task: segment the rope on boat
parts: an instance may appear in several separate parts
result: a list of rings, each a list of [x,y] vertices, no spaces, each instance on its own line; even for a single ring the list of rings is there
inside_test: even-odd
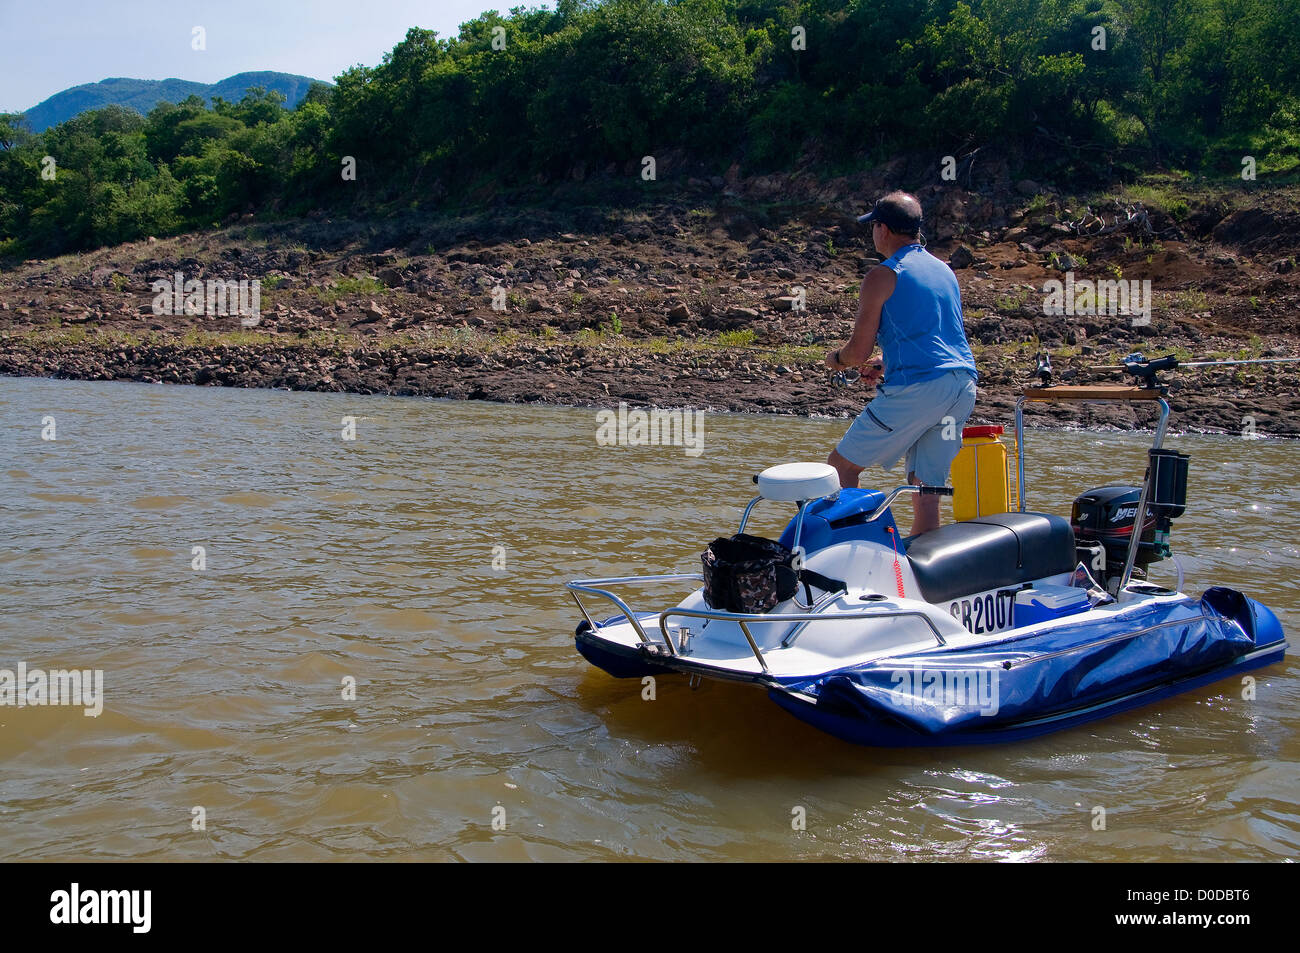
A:
[[[886,530],[890,535],[894,551],[894,561],[893,565],[898,597],[905,598],[904,586],[900,563],[898,557],[897,532],[895,528],[887,526]]]

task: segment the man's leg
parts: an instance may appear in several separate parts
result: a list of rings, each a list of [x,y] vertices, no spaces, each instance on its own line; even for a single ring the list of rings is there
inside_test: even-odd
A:
[[[929,495],[913,494],[913,520],[910,535],[916,535],[939,528],[940,524],[940,497],[936,495]],[[908,474],[908,480],[911,485],[921,485],[914,471]]]
[[[841,455],[837,449],[832,449],[827,462],[837,470],[841,488],[857,488],[859,484],[859,477],[864,468],[853,463]]]
[[[885,392],[883,387],[855,420],[827,458],[828,464],[835,468],[839,476],[841,488],[859,488],[859,476],[867,466],[882,466],[889,467],[903,456],[920,433],[905,398],[909,388]]]
[[[925,432],[907,454],[907,467],[909,471],[909,482],[915,485],[946,486],[952,463],[962,444],[962,431],[974,408],[976,397],[975,382],[963,374],[954,373],[952,382],[954,389],[953,396],[938,405],[943,408],[941,421]],[[940,527],[940,497],[936,495],[914,495],[914,511],[913,534],[934,530]]]

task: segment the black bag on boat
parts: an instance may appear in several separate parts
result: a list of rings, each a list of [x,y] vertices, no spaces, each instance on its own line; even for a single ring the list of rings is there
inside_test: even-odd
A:
[[[716,538],[702,555],[705,601],[711,608],[738,613],[765,613],[796,594],[800,581],[804,584],[809,604],[813,601],[810,583],[828,592],[844,590],[844,583],[807,569],[797,570],[793,568],[793,551],[776,541],[746,534],[735,534],[731,538]]]
[[[729,538],[716,538],[702,555],[705,601],[712,608],[730,612],[753,613],[767,612],[779,603],[794,595],[798,587],[798,575],[792,566],[793,552],[778,542],[746,534],[736,534]]]

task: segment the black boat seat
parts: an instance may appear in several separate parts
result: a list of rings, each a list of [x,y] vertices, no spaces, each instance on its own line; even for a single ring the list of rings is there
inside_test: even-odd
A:
[[[906,553],[924,600],[933,603],[945,602],[961,596],[1016,585],[1074,569],[1076,565],[1074,533],[1068,519],[1049,514],[1012,512],[979,517],[973,520],[954,523],[914,537],[907,544]]]

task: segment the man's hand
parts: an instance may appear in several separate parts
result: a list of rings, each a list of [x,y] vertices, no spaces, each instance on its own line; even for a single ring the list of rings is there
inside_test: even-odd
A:
[[[865,384],[870,385],[874,384],[883,378],[884,374],[883,364],[879,361],[866,365],[862,376],[862,380]]]
[[[824,359],[824,363],[829,370],[834,371],[839,371],[843,369],[843,365],[837,363],[837,359],[840,355],[838,350],[834,351],[828,352]]]

